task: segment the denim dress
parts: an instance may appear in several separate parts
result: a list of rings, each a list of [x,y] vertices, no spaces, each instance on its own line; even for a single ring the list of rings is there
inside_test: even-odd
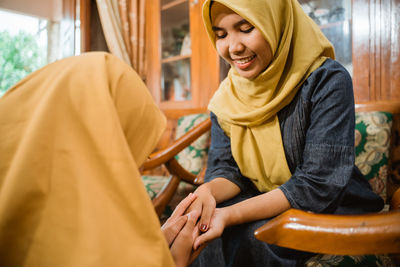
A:
[[[286,159],[292,175],[287,182],[279,186],[293,208],[319,213],[342,214],[357,214],[380,211],[385,202],[373,192],[369,184],[355,165],[354,136],[355,121],[354,100],[351,77],[342,65],[332,59],[328,59],[307,78],[290,104],[281,110],[278,114]],[[191,266],[299,266],[313,254],[267,244],[255,239],[254,231],[270,220],[265,219],[259,221],[227,227],[220,238],[213,240],[203,251]],[[247,177],[243,176],[232,155],[230,139],[219,126],[217,116],[211,112],[211,143],[205,180],[210,181],[217,177],[223,177],[236,184],[241,190],[240,194],[232,199],[218,205],[218,207],[227,206],[261,194]],[[268,202],[264,205],[268,209]]]

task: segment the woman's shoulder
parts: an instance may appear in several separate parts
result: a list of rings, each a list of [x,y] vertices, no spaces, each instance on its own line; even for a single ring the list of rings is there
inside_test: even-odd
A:
[[[335,60],[331,59],[327,59],[321,66],[311,73],[311,75],[306,79],[301,88],[303,98],[307,98],[305,100],[313,102],[332,94],[339,96],[342,100],[348,98],[353,99],[353,94],[352,79],[349,73],[344,66]]]
[[[318,75],[325,74],[339,75],[339,74],[351,79],[351,77],[349,73],[343,65],[337,61],[333,59],[329,58],[327,58],[324,63],[311,74],[310,77]]]

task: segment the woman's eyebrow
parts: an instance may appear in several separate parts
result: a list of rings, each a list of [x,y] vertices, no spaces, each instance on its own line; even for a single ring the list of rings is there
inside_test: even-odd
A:
[[[250,24],[247,20],[243,19],[243,20],[236,22],[234,25],[235,28],[239,27],[244,24]]]
[[[244,24],[250,24],[247,20],[243,19],[239,21],[234,24],[233,27],[235,28],[239,27]],[[215,31],[220,31],[225,29],[216,26],[212,26],[212,30]]]
[[[215,31],[221,31],[224,29],[216,26],[212,26],[212,30]]]

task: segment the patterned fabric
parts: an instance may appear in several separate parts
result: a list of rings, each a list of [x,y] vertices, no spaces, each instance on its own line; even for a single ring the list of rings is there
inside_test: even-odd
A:
[[[388,174],[388,162],[392,120],[392,116],[390,113],[382,112],[358,112],[356,116],[355,143],[355,150],[356,156],[355,163],[362,173],[370,183],[374,191],[378,194],[386,201],[386,189]]]
[[[168,177],[164,176],[151,176],[143,175],[142,178],[143,183],[150,198],[153,199],[161,190],[168,180]]]
[[[381,255],[374,255],[352,256],[328,255],[319,254],[321,255],[314,256],[306,262],[305,266],[310,267],[318,267],[341,266],[348,266],[377,267],[375,266],[395,267],[395,265],[392,261],[389,256]]]
[[[207,161],[207,156],[210,139],[210,132],[207,132],[200,137],[176,156],[177,161],[187,170],[196,175],[198,174],[205,165]],[[205,113],[199,113],[201,114],[196,114],[184,116],[179,119],[176,132],[176,139],[177,139],[186,133],[195,126],[207,119],[209,115]]]

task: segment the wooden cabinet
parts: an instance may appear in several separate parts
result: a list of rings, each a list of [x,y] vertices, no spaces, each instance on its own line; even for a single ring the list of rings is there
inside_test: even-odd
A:
[[[199,111],[205,111],[209,100],[219,84],[219,58],[207,35],[203,25],[201,14],[201,8],[204,0],[149,0],[146,9],[147,40],[146,49],[148,74],[146,83],[158,105],[167,115],[178,110],[183,114]]]

